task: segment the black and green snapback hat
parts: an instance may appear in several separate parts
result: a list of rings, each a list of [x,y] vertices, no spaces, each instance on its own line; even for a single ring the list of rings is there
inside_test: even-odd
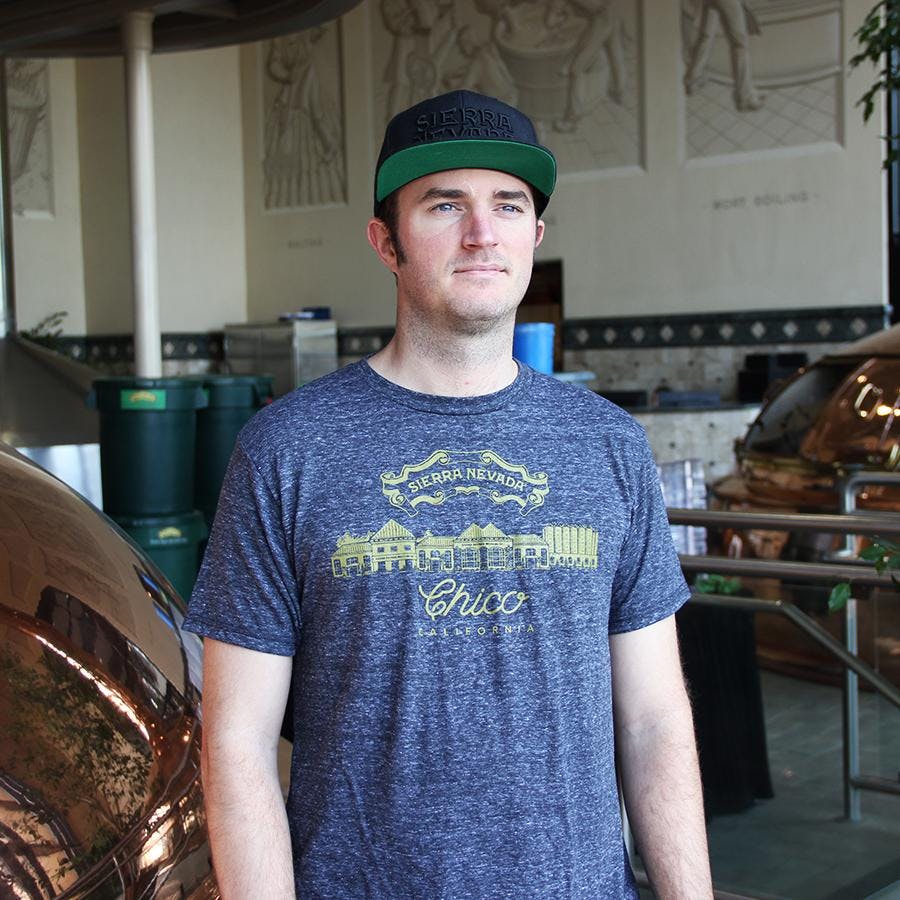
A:
[[[497,99],[466,90],[456,90],[421,102],[397,114],[388,124],[376,167],[375,186],[375,206],[400,187],[424,175],[456,168],[485,168],[512,174],[530,184],[535,192],[536,212],[541,215],[548,202],[556,181],[556,161],[552,153],[539,143],[532,121],[521,112]]]

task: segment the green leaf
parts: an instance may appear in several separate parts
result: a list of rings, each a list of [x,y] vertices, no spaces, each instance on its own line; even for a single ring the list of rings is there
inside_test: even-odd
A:
[[[835,612],[843,609],[850,597],[851,589],[849,582],[843,582],[835,585],[830,593],[828,600],[828,611]]]
[[[882,559],[884,555],[884,548],[876,542],[862,549],[859,554],[859,558],[866,561],[874,562]]]
[[[707,594],[715,593],[729,595],[734,594],[741,589],[741,582],[739,578],[733,578],[717,573],[705,573],[698,576],[694,583],[694,588],[698,593]]]
[[[877,99],[881,93],[888,94],[897,88],[900,83],[900,71],[894,51],[900,44],[900,3],[883,0],[873,6],[853,34],[858,44],[858,52],[852,55],[849,62],[850,70],[869,62],[876,67],[876,78],[856,104],[862,107],[863,121],[868,122],[875,112]],[[897,151],[889,146],[885,166],[898,158]]]

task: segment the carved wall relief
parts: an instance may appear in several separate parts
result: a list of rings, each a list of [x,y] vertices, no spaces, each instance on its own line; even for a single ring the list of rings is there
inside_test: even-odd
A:
[[[49,120],[48,61],[39,59],[11,59],[6,62],[10,171],[13,183],[12,198],[14,211],[20,214],[33,212],[53,213],[53,190]]]
[[[263,42],[261,46],[262,77],[264,206],[267,210],[290,209],[346,202],[346,165],[341,54],[339,23],[335,21],[312,29]]]
[[[641,159],[639,70],[641,53],[637,0],[383,0],[377,0],[371,5],[377,142],[390,116],[431,95],[458,88],[479,91],[518,106],[534,120],[541,140],[558,156],[561,170],[567,173],[637,165]]]
[[[691,158],[836,141],[840,138],[842,0],[682,0],[682,29],[685,70],[687,152]]]

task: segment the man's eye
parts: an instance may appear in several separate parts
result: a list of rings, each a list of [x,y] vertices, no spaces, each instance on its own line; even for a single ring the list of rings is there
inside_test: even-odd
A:
[[[445,202],[436,205],[433,210],[442,212],[447,211],[454,211],[457,207],[455,203],[449,202]]]
[[[503,204],[500,208],[503,212],[516,213],[520,213],[523,211],[522,208],[513,204]]]

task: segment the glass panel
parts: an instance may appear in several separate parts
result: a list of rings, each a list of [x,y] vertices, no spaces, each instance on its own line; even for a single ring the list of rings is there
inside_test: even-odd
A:
[[[739,813],[710,816],[708,827],[713,872],[718,889],[803,900],[826,897],[869,897],[900,880],[900,796],[863,791],[861,821],[853,824],[843,819],[842,758],[842,694],[840,686],[765,670],[761,674],[768,762],[774,797],[756,802]],[[878,774],[870,764],[883,754],[892,754],[893,770],[888,776],[896,783],[900,747],[900,711],[869,692],[860,693],[862,774]]]
[[[825,897],[869,897],[890,886],[900,887],[900,795],[869,791],[861,792],[862,820],[854,823],[844,820],[843,769],[843,665],[830,653],[783,615],[690,603],[676,615],[685,671],[695,709],[695,724],[703,778],[711,859],[716,888],[737,894],[809,900]],[[900,709],[860,683],[860,774],[900,785]],[[896,591],[858,600],[860,656],[894,683],[899,683],[900,605]],[[831,635],[842,636],[844,615],[824,611],[823,587],[806,584],[779,585],[776,580],[742,578],[736,594],[797,602]]]

